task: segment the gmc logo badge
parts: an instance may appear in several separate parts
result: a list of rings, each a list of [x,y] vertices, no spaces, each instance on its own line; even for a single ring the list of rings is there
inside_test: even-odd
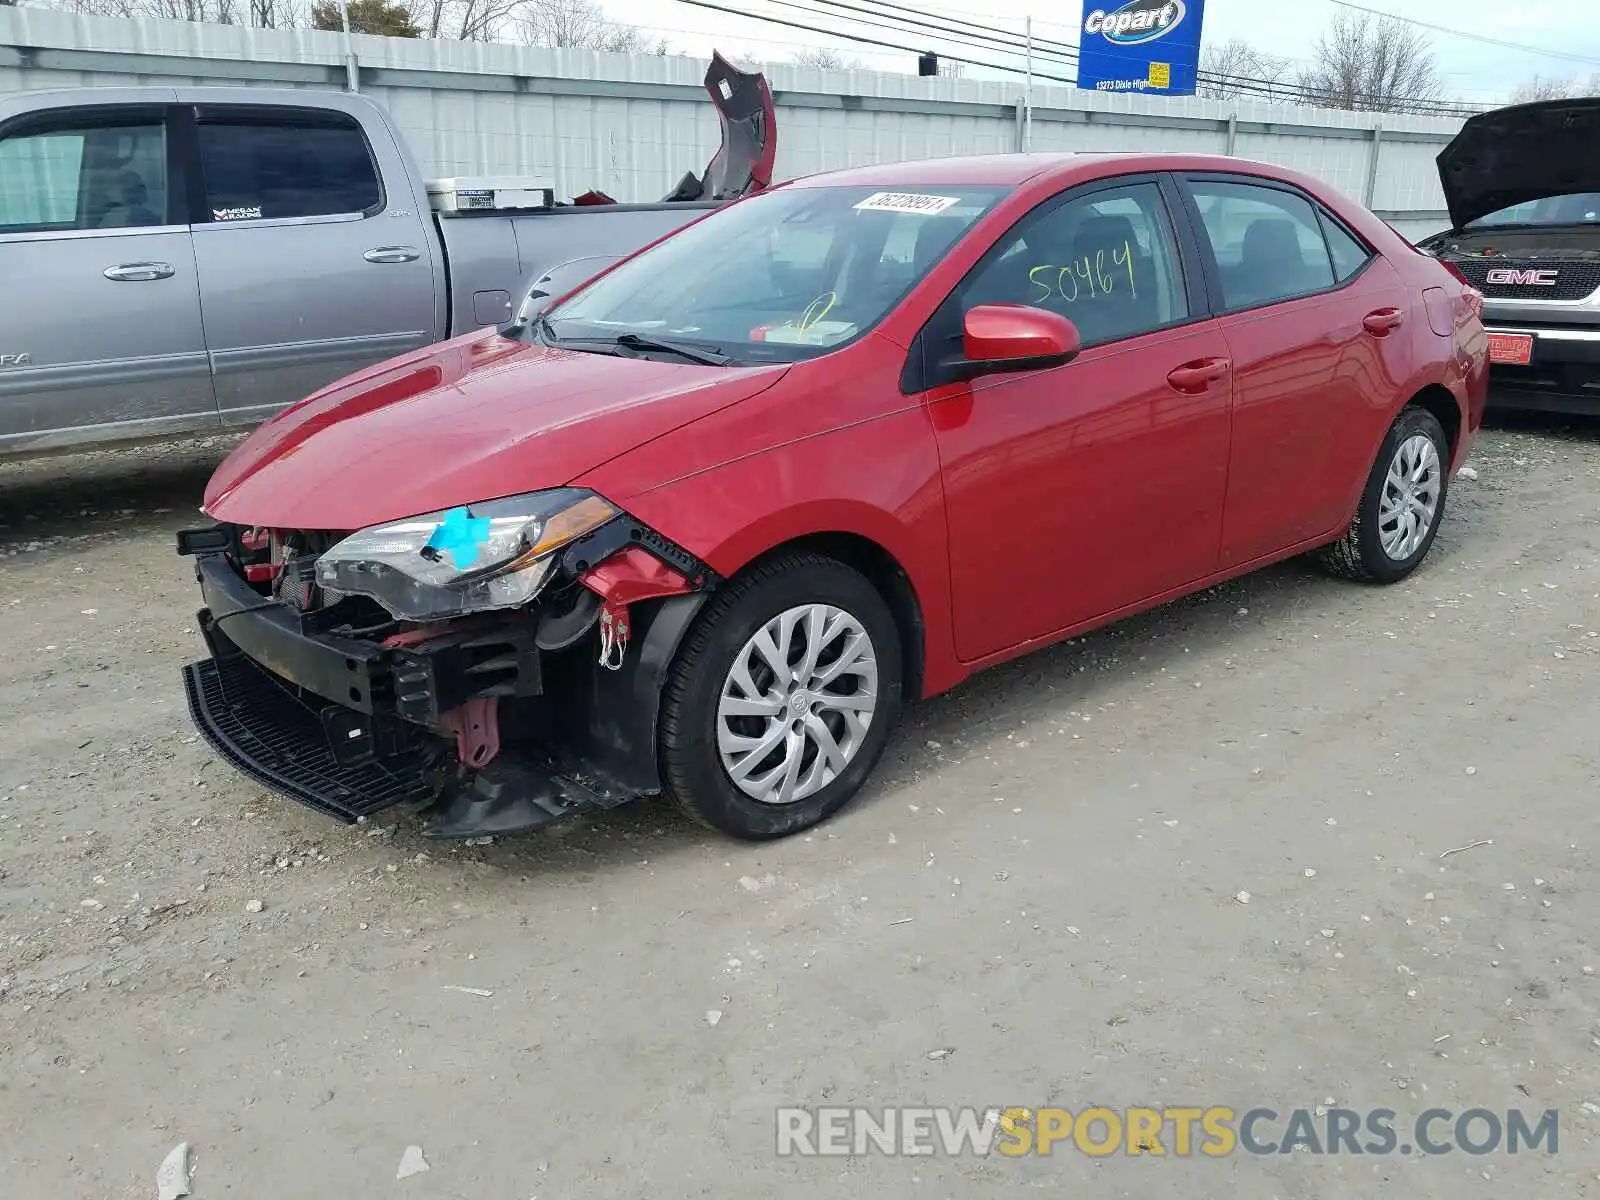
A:
[[[1486,283],[1493,285],[1539,286],[1546,287],[1555,286],[1559,272],[1555,270],[1534,270],[1506,269],[1491,269],[1486,276]]]

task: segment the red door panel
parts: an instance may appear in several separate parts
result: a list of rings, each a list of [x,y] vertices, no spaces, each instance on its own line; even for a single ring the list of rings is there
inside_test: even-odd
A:
[[[957,655],[968,662],[1201,578],[1216,568],[1226,485],[1231,391],[1227,343],[1213,321],[1087,349],[1077,360],[1054,370],[943,386],[928,395],[941,458],[948,516]]]
[[[1369,458],[1399,402],[1401,383],[1409,374],[1411,340],[1404,322],[1411,319],[1405,286],[1391,266],[1379,257],[1347,288],[1219,318],[1234,370],[1235,417],[1220,565],[1236,566],[1334,531],[1348,516],[1349,506],[1370,468]]]

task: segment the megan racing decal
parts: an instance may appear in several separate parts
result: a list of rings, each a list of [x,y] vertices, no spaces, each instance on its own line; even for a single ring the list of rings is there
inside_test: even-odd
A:
[[[262,209],[258,206],[248,206],[216,209],[212,210],[212,218],[214,222],[223,222],[256,219],[262,218]]]
[[[1134,45],[1152,41],[1171,33],[1182,24],[1187,12],[1184,0],[1130,0],[1125,4],[1110,12],[1098,8],[1086,16],[1083,28],[1085,35],[1100,35],[1110,42],[1120,45]]]

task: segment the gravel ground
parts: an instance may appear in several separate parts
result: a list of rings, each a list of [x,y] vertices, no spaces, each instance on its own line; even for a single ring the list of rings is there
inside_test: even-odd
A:
[[[651,807],[482,847],[424,843],[410,822],[345,828],[258,789],[211,756],[187,722],[177,668],[200,653],[192,575],[172,547],[224,442],[0,467],[0,1173],[16,1196],[147,1198],[170,1147],[191,1143],[194,1197],[954,1197],[1037,1194],[1230,1199],[1600,1197],[1600,1000],[1596,823],[1600,641],[1600,425],[1528,420],[1486,433],[1425,568],[1390,590],[1340,585],[1294,562],[982,676],[910,713],[867,796],[814,834],[759,848],[727,842]],[[1409,1156],[1047,1157],[778,1159],[773,1108],[783,1104],[1152,1105],[1392,1108],[1402,1128],[1429,1107],[1560,1110],[1559,1154]],[[397,1181],[397,1164],[414,1144],[430,1169]]]

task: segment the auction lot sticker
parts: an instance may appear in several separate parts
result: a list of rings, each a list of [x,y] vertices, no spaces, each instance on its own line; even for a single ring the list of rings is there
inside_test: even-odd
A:
[[[856,210],[936,215],[958,203],[960,198],[916,193],[877,192],[854,205]]]

